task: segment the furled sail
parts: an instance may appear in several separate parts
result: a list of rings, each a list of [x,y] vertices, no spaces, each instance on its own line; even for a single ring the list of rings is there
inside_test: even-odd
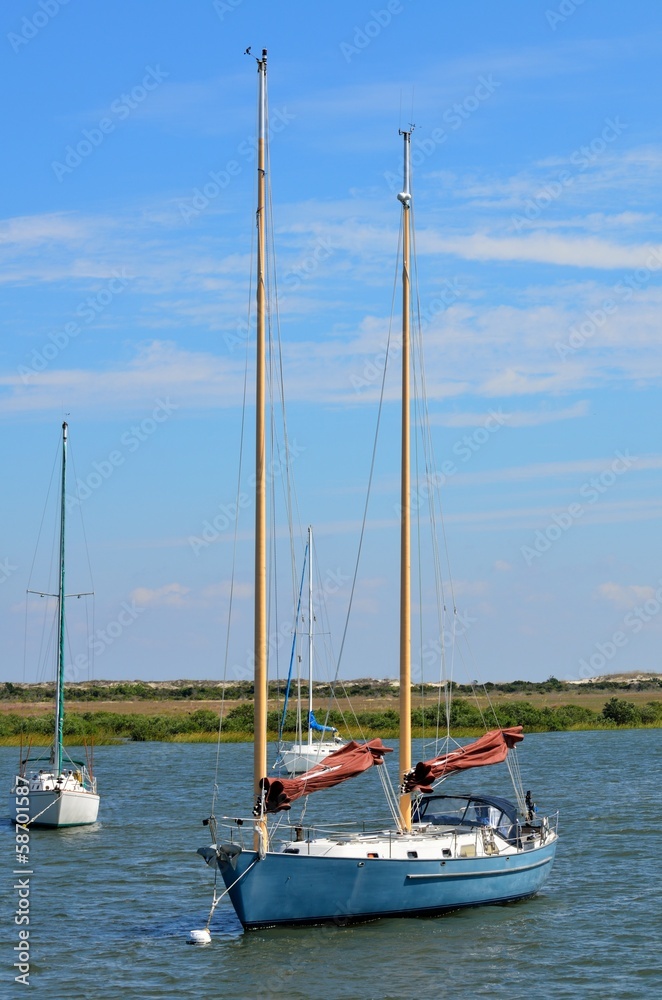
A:
[[[318,723],[313,712],[309,712],[308,724],[309,730],[320,732],[330,732],[337,733],[338,731],[335,727],[324,725]]]
[[[384,754],[392,752],[391,748],[384,746],[381,739],[377,738],[362,744],[352,741],[327,756],[324,760],[308,771],[299,776],[291,778],[282,778],[262,777],[260,784],[261,792],[254,809],[254,815],[261,816],[263,803],[265,812],[271,813],[289,809],[293,801],[312,792],[332,787],[348,779],[356,776],[374,765],[382,765]]]
[[[522,725],[508,728],[490,731],[476,741],[453,751],[427,761],[417,763],[413,769],[405,773],[402,786],[402,793],[407,794],[418,788],[424,793],[430,793],[435,780],[469,768],[499,763],[505,760],[510,749],[524,739]]]

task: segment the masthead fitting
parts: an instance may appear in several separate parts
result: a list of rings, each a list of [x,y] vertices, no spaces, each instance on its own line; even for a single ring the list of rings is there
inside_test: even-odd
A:
[[[404,144],[403,188],[401,192],[397,194],[397,199],[402,203],[403,207],[408,208],[411,202],[410,163],[411,131],[406,131],[400,130],[400,134],[403,136]],[[413,126],[409,127],[413,130]]]

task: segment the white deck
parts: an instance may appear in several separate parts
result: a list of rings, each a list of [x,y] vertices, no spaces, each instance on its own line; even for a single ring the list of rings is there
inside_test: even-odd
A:
[[[96,822],[99,809],[99,796],[96,791],[96,779],[90,778],[84,770],[63,770],[59,775],[51,769],[43,769],[38,772],[32,772],[24,777],[16,777],[10,796],[10,816],[15,821],[20,816],[28,815],[27,825],[55,827],[86,825]]]

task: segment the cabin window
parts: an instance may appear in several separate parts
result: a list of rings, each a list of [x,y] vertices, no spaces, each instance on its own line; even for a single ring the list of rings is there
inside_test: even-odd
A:
[[[407,853],[407,857],[411,859],[415,859],[418,858],[418,852],[416,851],[408,851]]]
[[[379,858],[379,854],[377,853],[368,853],[367,856],[369,858]]]

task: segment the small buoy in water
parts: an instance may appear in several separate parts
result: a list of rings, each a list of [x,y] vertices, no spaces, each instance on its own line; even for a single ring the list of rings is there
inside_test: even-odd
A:
[[[206,945],[211,943],[211,935],[209,930],[206,928],[199,930],[191,930],[189,933],[189,944],[198,945]]]

